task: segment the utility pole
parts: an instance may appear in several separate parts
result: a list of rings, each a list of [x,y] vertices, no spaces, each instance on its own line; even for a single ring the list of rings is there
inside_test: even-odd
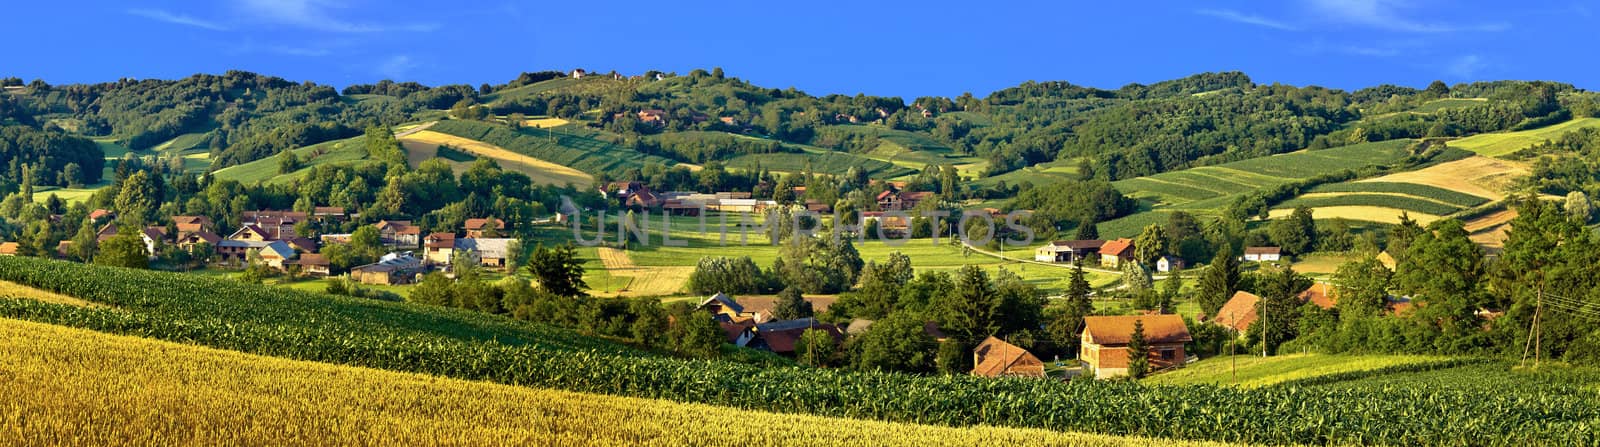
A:
[[[1523,356],[1518,366],[1526,366],[1526,361],[1529,354],[1530,345],[1533,348],[1535,357],[1535,368],[1539,364],[1542,339],[1540,328],[1542,312],[1542,300],[1544,285],[1542,277],[1536,293],[1536,307],[1535,314],[1530,325],[1530,333],[1526,342]]]

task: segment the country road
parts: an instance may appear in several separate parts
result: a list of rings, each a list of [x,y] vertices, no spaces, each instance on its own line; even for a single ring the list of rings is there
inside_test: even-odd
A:
[[[967,244],[963,242],[965,247],[977,253],[1004,260],[1013,262],[1031,264],[1064,269],[1073,269],[1073,264],[1050,263],[1033,260],[1016,258],[1010,257],[1003,254],[990,251]],[[1121,275],[1124,273],[1118,270],[1113,270],[1096,267],[1084,266],[1085,271],[1116,275]],[[1167,275],[1152,275],[1152,280],[1157,281],[1166,279]]]

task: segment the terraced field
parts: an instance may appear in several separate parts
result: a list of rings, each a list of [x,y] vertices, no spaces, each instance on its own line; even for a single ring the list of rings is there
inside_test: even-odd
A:
[[[1525,131],[1486,133],[1450,141],[1449,146],[1468,150],[1489,157],[1500,157],[1548,140],[1555,140],[1563,134],[1580,128],[1593,127],[1600,127],[1600,118],[1581,118],[1554,125]]]
[[[147,445],[153,438],[176,444],[213,445],[434,445],[445,439],[464,445],[853,445],[1024,444],[1103,446],[1138,445],[1220,445],[1224,444],[1054,432],[1043,430],[981,427],[959,428],[747,411],[726,407],[538,389],[277,358],[0,318],[0,391],[10,397],[0,402],[0,424],[15,445]],[[723,430],[719,427],[754,425],[761,431]]]
[[[1406,157],[1405,148],[1412,140],[1392,140],[1313,151],[1304,151],[1257,158],[1213,166],[1206,166],[1113,182],[1118,190],[1141,201],[1145,211],[1121,218],[1101,223],[1099,229],[1103,237],[1132,237],[1148,224],[1165,222],[1167,213],[1177,210],[1200,214],[1213,214],[1227,206],[1237,195],[1343,170],[1393,163]]]

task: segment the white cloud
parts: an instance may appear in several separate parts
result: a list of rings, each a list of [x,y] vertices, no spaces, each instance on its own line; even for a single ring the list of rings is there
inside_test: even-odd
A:
[[[413,62],[410,56],[401,54],[392,56],[387,59],[376,67],[376,72],[391,79],[404,79],[406,76],[417,64]]]
[[[1502,31],[1508,29],[1509,25],[1492,23],[1488,24],[1461,25],[1442,23],[1428,23],[1406,18],[1398,10],[1406,6],[1405,2],[1390,0],[1310,0],[1310,6],[1321,16],[1348,23],[1397,32],[1424,33],[1481,32]]]
[[[335,2],[312,0],[241,0],[240,5],[244,13],[255,19],[319,31],[341,33],[368,33],[390,31],[428,32],[437,29],[437,25],[420,23],[409,24],[382,25],[347,21],[337,17],[330,11],[344,6]],[[374,7],[388,7],[387,4]]]
[[[1209,16],[1229,21],[1275,29],[1289,31],[1298,31],[1297,27],[1284,22],[1257,15],[1249,14],[1227,9],[1218,10],[1210,9],[1195,10],[1196,14]]]
[[[1458,78],[1469,79],[1475,77],[1475,75],[1488,66],[1481,57],[1475,54],[1470,54],[1455,58],[1445,67],[1445,72],[1450,75]]]
[[[164,22],[217,31],[227,31],[228,27],[222,25],[215,22],[205,20],[182,14],[176,14],[162,10],[148,9],[131,9],[126,12],[133,15]]]

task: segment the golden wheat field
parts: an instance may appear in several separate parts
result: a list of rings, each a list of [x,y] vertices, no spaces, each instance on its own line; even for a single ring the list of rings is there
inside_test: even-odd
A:
[[[528,119],[524,120],[522,125],[526,127],[539,128],[553,128],[568,124],[570,121],[560,118],[541,118],[537,119]]]
[[[1392,224],[1398,223],[1403,210],[1392,208],[1372,206],[1330,206],[1326,207],[1315,207],[1314,212],[1315,219],[1343,219]],[[1422,225],[1426,225],[1440,219],[1440,216],[1414,212],[1406,212],[1411,219]],[[1294,209],[1285,208],[1271,210],[1270,215],[1273,219],[1283,218],[1292,213]]]
[[[1525,166],[1515,162],[1480,156],[1474,156],[1459,160],[1443,163],[1418,170],[1397,173],[1359,181],[1370,182],[1413,183],[1432,186],[1500,201],[1505,196],[1504,190],[1516,179],[1529,173]]]
[[[1221,445],[992,427],[954,428],[744,411],[730,408],[534,389],[283,359],[9,319],[0,319],[0,393],[0,437],[9,445],[504,445],[821,445],[831,446],[922,445]]]
[[[47,291],[8,281],[0,280],[0,296],[4,296],[30,299],[43,302],[85,307],[101,307],[101,304],[89,302],[78,298]]]
[[[681,293],[695,267],[685,266],[663,266],[643,267],[636,265],[626,251],[608,247],[599,247],[598,254],[607,272],[613,277],[626,282],[618,293],[630,296],[661,296]]]
[[[434,145],[448,145],[456,149],[496,160],[504,168],[528,175],[535,183],[557,185],[564,185],[570,183],[576,186],[585,187],[591,184],[593,180],[590,175],[575,169],[511,151],[503,148],[474,140],[428,130],[423,130],[400,137],[400,141]]]

